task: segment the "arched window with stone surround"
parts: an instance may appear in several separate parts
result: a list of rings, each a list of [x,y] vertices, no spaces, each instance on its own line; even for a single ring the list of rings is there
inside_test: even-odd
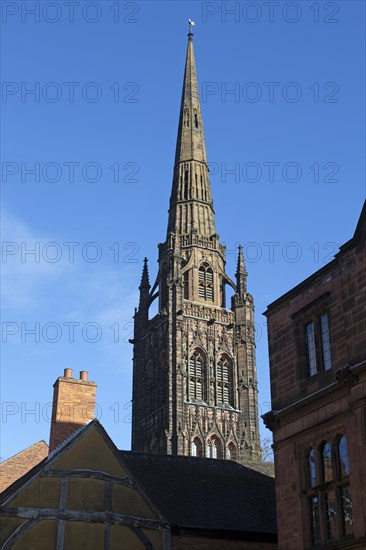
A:
[[[199,298],[212,302],[214,301],[214,284],[213,271],[211,267],[210,267],[208,263],[203,263],[199,268]]]
[[[232,442],[230,442],[227,447],[226,450],[226,458],[231,460],[235,460],[237,457],[236,447],[234,443]]]
[[[309,539],[312,545],[319,545],[347,537],[352,535],[354,528],[352,506],[352,497],[350,492],[348,458],[346,439],[346,435],[328,436],[326,441],[321,441],[306,451],[307,478],[304,493],[306,497],[310,516],[309,529]]]
[[[203,354],[199,350],[195,350],[191,355],[189,359],[188,372],[188,383],[187,387],[188,393],[188,397],[187,395],[189,401],[196,400],[204,400],[204,359]]]
[[[227,355],[222,355],[217,365],[216,372],[217,388],[216,403],[218,404],[229,405],[232,400],[232,392],[233,366],[232,361]]]
[[[206,457],[209,458],[222,458],[222,448],[221,443],[217,436],[213,436],[207,441],[206,446]]]
[[[191,456],[195,456],[199,457],[202,456],[202,443],[199,437],[196,436],[193,440],[191,444]]]

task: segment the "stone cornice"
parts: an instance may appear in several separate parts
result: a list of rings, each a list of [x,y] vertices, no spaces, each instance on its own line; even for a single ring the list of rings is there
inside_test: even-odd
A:
[[[362,361],[362,362],[352,366],[348,365],[336,371],[336,380],[314,392],[306,396],[299,399],[290,405],[279,410],[272,410],[261,416],[267,428],[274,432],[281,424],[281,419],[299,409],[304,408],[318,399],[328,395],[338,388],[348,387],[349,389],[357,383],[359,379],[359,373],[366,369],[366,360]]]

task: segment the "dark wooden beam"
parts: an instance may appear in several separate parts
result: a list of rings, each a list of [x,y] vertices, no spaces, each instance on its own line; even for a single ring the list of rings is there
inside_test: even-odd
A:
[[[4,506],[0,506],[0,511],[1,515],[9,517],[18,517],[26,519],[32,519],[39,520],[43,519],[54,520],[65,520],[90,522],[107,523],[114,525],[123,525],[131,527],[154,529],[160,529],[169,528],[169,526],[159,521],[135,516],[129,516],[108,512],[75,510],[48,508],[20,507],[16,508]]]
[[[91,478],[100,480],[109,481],[114,482],[112,483],[123,485],[127,487],[134,488],[135,486],[134,482],[127,476],[123,477],[114,476],[104,472],[85,469],[56,470],[52,469],[48,469],[43,472],[39,477],[53,477],[57,478],[62,477],[65,475],[69,477],[87,478]]]

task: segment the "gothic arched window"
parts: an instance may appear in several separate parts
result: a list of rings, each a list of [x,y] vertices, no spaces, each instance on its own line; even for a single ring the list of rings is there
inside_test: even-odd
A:
[[[232,385],[232,364],[231,360],[227,356],[222,356],[217,365],[216,377],[217,383],[217,396],[216,400],[217,404],[230,404],[231,399]]]
[[[189,360],[188,377],[188,400],[203,400],[203,373],[204,361],[201,354],[196,350],[191,356]]]
[[[201,440],[197,437],[195,437],[191,444],[191,456],[202,456],[202,445]]]
[[[306,458],[307,474],[306,488],[304,492],[307,498],[310,515],[310,530],[309,537],[313,545],[333,541],[342,536],[352,535],[354,528],[352,505],[352,500],[348,476],[349,472],[347,447],[345,435],[340,435],[329,441],[324,441],[307,451]]]
[[[216,436],[212,436],[207,442],[206,447],[206,457],[209,458],[222,458],[222,449],[221,444],[219,440]]]
[[[213,272],[210,266],[206,262],[200,266],[199,271],[199,297],[205,300],[213,302],[214,298],[214,291]]]
[[[236,458],[236,448],[234,444],[235,443],[230,442],[226,450],[226,458],[228,459],[235,460]]]

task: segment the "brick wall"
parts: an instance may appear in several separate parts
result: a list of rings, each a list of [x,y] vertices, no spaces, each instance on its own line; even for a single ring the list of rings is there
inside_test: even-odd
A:
[[[65,373],[63,377],[59,377],[54,384],[54,391],[52,415],[50,439],[49,447],[51,451],[60,444],[77,429],[94,418],[96,390],[96,382],[89,382],[86,371],[80,371],[80,379],[72,379],[72,369],[65,369]]]
[[[4,491],[10,485],[19,478],[25,474],[48,455],[48,445],[43,441],[39,441],[39,442],[24,450],[12,457],[6,460],[0,464],[0,492]]]
[[[272,410],[281,409],[301,397],[317,390],[333,379],[337,370],[346,366],[356,364],[366,357],[366,316],[365,312],[366,302],[366,251],[365,242],[361,241],[358,245],[340,252],[334,260],[299,286],[296,292],[290,292],[278,304],[274,303],[267,314],[271,380]],[[310,319],[325,311],[328,311],[331,337],[332,370],[317,377],[308,379],[304,324]]]
[[[336,447],[341,435],[346,435],[349,460],[349,480],[342,478],[342,483],[349,483],[353,506],[353,533],[346,540],[342,525],[340,501],[337,506],[335,543],[330,544],[332,548],[366,548],[366,479],[365,475],[366,451],[366,206],[364,206],[354,237],[341,247],[335,259],[306,280],[270,305],[267,311],[272,403],[272,411],[263,417],[274,433],[274,446],[278,533],[278,549],[283,550],[306,550],[312,547],[309,502],[308,458],[309,449],[314,449],[317,457],[316,487],[319,498],[339,482],[339,473],[333,476],[331,485],[327,488],[322,476],[319,458],[323,443],[328,441],[332,446],[333,466],[336,472]],[[317,373],[309,373],[305,327],[324,313],[328,314],[330,339],[331,369],[318,368],[323,360],[321,338],[317,342]],[[321,511],[321,542],[328,545],[327,519]]]

